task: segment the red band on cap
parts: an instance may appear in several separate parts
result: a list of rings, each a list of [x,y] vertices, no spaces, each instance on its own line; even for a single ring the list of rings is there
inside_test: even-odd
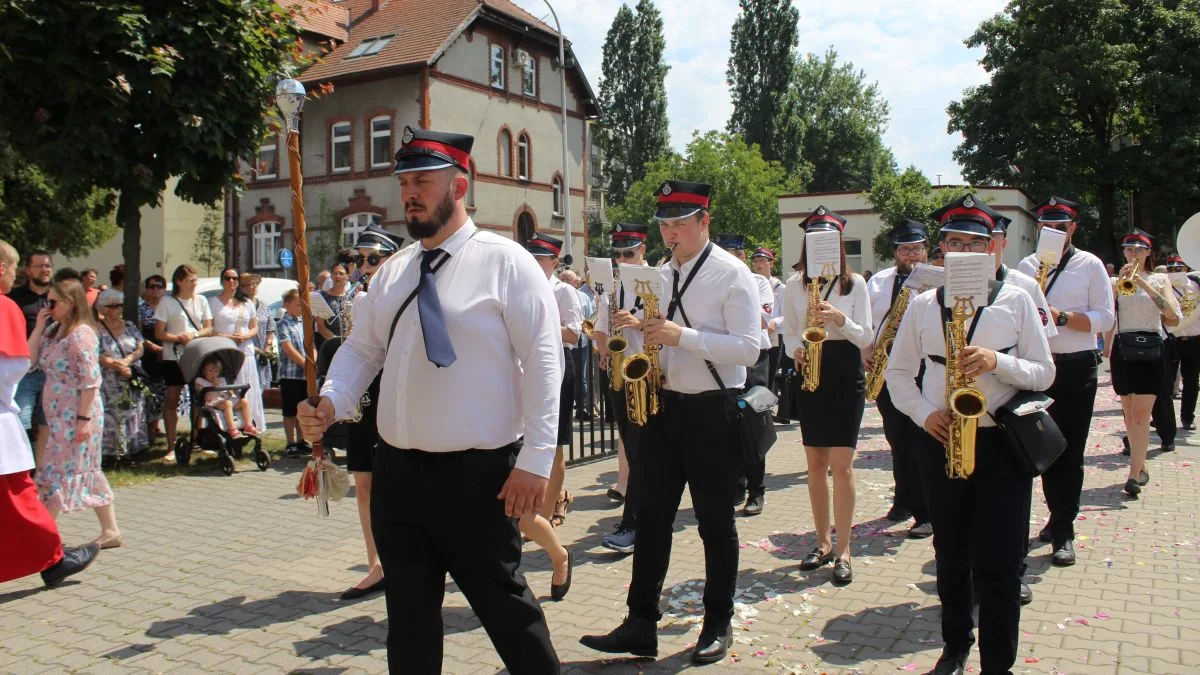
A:
[[[659,195],[657,203],[660,205],[667,204],[675,204],[679,203],[695,205],[704,208],[708,208],[709,204],[709,198],[702,195],[678,191],[674,191],[669,195]]]
[[[612,234],[612,240],[625,239],[636,239],[642,241],[646,241],[647,237],[646,233],[628,232],[621,232]]]
[[[1057,205],[1045,205],[1036,210],[1039,216],[1046,213],[1059,211],[1066,213],[1074,219],[1077,215],[1076,211],[1070,207],[1059,204]]]
[[[450,157],[462,168],[469,171],[470,159],[470,154],[452,146],[434,141],[416,139],[408,144],[404,147],[420,148],[435,151],[446,155]]]
[[[834,225],[839,231],[843,230],[843,224],[834,217],[827,215],[819,215],[807,221],[809,226],[821,223],[828,223]]]
[[[943,225],[949,221],[952,217],[960,215],[968,215],[977,216],[987,221],[988,225],[994,228],[995,224],[994,220],[984,212],[977,209],[960,207],[960,208],[951,209],[942,216],[940,222]]]
[[[1146,237],[1141,235],[1132,234],[1124,237],[1122,243],[1124,244],[1130,241],[1139,241],[1144,243],[1148,248],[1152,248],[1152,244],[1150,240]]]
[[[531,243],[545,248],[552,251],[556,257],[560,255],[561,251],[561,248],[547,241],[535,238],[531,240]]]

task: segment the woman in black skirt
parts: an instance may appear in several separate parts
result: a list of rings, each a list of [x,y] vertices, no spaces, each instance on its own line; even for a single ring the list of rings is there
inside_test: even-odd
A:
[[[843,244],[839,276],[824,281],[820,294],[821,301],[815,311],[815,323],[825,329],[827,336],[821,347],[820,380],[815,391],[804,391],[802,374],[808,354],[802,335],[809,323],[808,304],[813,280],[808,277],[804,253],[794,268],[798,273],[787,282],[783,296],[786,343],[792,351],[797,373],[793,385],[808,465],[808,483],[818,545],[801,563],[800,570],[812,570],[834,561],[833,581],[838,585],[850,583],[853,577],[850,561],[851,529],[855,503],[855,487],[852,465],[865,403],[865,382],[861,351],[869,347],[873,337],[869,299],[864,279],[848,268]],[[821,231],[843,231],[845,219],[822,206],[800,224],[808,234]],[[835,548],[832,541],[830,517],[830,493],[827,475],[833,472],[833,517],[839,537]]]
[[[1164,274],[1147,272],[1152,269],[1152,238],[1146,232],[1137,229],[1122,238],[1122,248],[1126,262],[1114,283],[1116,298],[1116,336],[1112,341],[1111,372],[1114,391],[1120,396],[1131,456],[1128,477],[1123,490],[1134,498],[1149,481],[1149,473],[1145,470],[1151,413],[1165,376],[1164,339],[1163,325],[1174,326],[1179,323],[1181,314],[1168,277]],[[1126,295],[1121,292],[1122,282],[1132,281],[1134,292]]]

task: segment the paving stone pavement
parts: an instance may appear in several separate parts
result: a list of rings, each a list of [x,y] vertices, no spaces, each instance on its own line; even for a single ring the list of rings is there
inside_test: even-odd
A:
[[[32,578],[0,585],[0,673],[230,672],[383,673],[386,618],[382,598],[343,604],[336,596],[364,572],[362,546],[353,499],[332,505],[332,517],[317,518],[314,505],[293,495],[301,462],[292,459],[267,471],[171,479],[117,490],[117,510],[127,546],[105,552],[89,571],[47,592]],[[709,670],[814,673],[927,671],[941,651],[931,542],[904,539],[904,526],[885,521],[891,486],[890,460],[874,408],[866,414],[856,467],[855,583],[839,590],[830,584],[830,568],[800,574],[796,565],[814,543],[799,430],[785,426],[769,460],[769,491],[764,515],[737,520],[742,543],[735,653]],[[1086,481],[1078,530],[1078,565],[1064,569],[1050,567],[1048,545],[1034,547],[1029,564],[1036,599],[1023,613],[1020,652],[1014,671],[1024,673],[1200,673],[1200,593],[1200,552],[1195,512],[1200,434],[1182,435],[1176,454],[1152,453],[1151,482],[1139,501],[1127,501],[1119,490],[1127,473],[1119,442],[1120,410],[1104,375],[1086,461]],[[546,554],[528,544],[523,567],[547,615],[556,648],[568,672],[667,672],[683,669],[698,629],[704,560],[687,496],[680,511],[660,630],[660,657],[657,661],[607,660],[577,644],[581,634],[607,631],[620,620],[632,561],[601,549],[598,541],[620,518],[604,494],[617,475],[615,458],[570,468],[567,483],[575,496],[574,509],[559,534],[577,555],[574,586],[564,602],[548,601],[550,574]],[[503,667],[462,595],[450,585],[444,609],[446,672],[492,674]],[[65,540],[78,543],[96,536],[97,524],[83,512],[60,520]],[[1037,487],[1031,528],[1036,534],[1046,513]],[[455,487],[447,484],[446,499],[454,499]],[[978,673],[977,653],[969,664]]]

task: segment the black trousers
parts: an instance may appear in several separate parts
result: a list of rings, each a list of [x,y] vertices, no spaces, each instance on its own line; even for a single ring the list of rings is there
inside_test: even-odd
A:
[[[980,594],[979,613],[981,673],[1007,673],[1016,660],[1020,614],[1019,588],[1027,538],[1033,480],[1022,477],[996,428],[980,428],[976,440],[977,469],[970,479],[951,479],[946,476],[946,448],[923,429],[913,445],[933,525],[938,594],[942,605],[942,636],[947,649],[968,650],[974,643],[972,611],[974,593]]]
[[[1175,380],[1179,372],[1181,360],[1178,354],[1178,340],[1173,337],[1168,337],[1164,343],[1164,373],[1162,385],[1153,406],[1151,423],[1158,433],[1164,446],[1174,444],[1178,429],[1178,424],[1174,408],[1173,397]]]
[[[604,392],[614,413],[616,422],[626,455],[628,475],[622,514],[621,526],[636,530],[637,526],[637,512],[640,502],[642,469],[639,458],[640,448],[640,437],[643,429],[628,419],[625,389],[614,391],[608,386]]]
[[[706,620],[721,626],[731,620],[739,553],[738,538],[734,518],[733,496],[740,463],[732,423],[727,420],[724,395],[718,391],[695,396],[684,396],[662,391],[663,410],[651,419],[643,429],[639,459],[643,484],[654,487],[643,492],[638,513],[637,547],[634,554],[632,579],[627,598],[630,615],[655,621],[661,617],[658,606],[670,559],[673,526],[685,485],[689,488],[705,556],[705,584],[703,596]]]
[[[1176,347],[1182,373],[1182,387],[1180,413],[1181,421],[1185,424],[1194,424],[1197,399],[1200,394],[1200,337],[1176,338]]]
[[[766,457],[760,460],[745,462],[743,472],[738,481],[738,493],[747,492],[752,495],[761,495],[765,494]],[[761,350],[759,357],[754,366],[750,367],[747,372],[746,389],[756,386],[768,386],[770,369],[770,350]]]
[[[514,674],[559,673],[560,667],[542,611],[519,570],[521,549],[517,520],[505,515],[503,502],[496,498],[514,465],[519,443],[502,449],[436,453],[397,449],[382,443],[376,452],[371,506],[373,532],[387,580],[386,601],[389,622],[388,643],[389,671],[397,673],[440,674],[442,666],[443,625],[441,612],[447,572],[452,577],[487,632],[506,667]],[[445,500],[446,485],[457,486],[455,499]]]
[[[1084,454],[1094,407],[1097,388],[1097,355],[1093,350],[1067,354],[1055,354],[1056,376],[1052,385],[1045,393],[1055,401],[1048,410],[1067,440],[1067,447],[1041,478],[1049,512],[1052,541],[1057,545],[1074,538],[1074,523],[1079,511],[1079,502],[1084,479]]]
[[[891,401],[886,383],[875,403],[882,417],[885,436],[892,452],[893,473],[895,489],[894,505],[911,511],[917,523],[929,522],[929,515],[921,485],[921,479],[912,448],[915,434],[927,435],[925,431],[914,423],[910,417],[897,409]]]
[[[781,357],[782,349],[781,345],[777,344],[768,350],[768,367],[767,382],[766,386],[774,392],[776,385],[775,383]]]

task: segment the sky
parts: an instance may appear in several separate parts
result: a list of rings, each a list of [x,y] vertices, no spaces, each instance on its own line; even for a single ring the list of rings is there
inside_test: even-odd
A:
[[[982,21],[1005,8],[1006,0],[792,0],[799,12],[799,51],[823,54],[830,45],[838,52],[839,62],[849,62],[866,74],[866,82],[876,82],[891,108],[891,119],[883,138],[895,155],[900,169],[915,164],[933,183],[962,183],[961,169],[951,154],[962,138],[946,133],[948,103],[960,98],[964,89],[987,81],[986,73],[978,63],[983,49],[968,49],[963,43]],[[696,131],[724,130],[732,108],[725,79],[729,50],[729,33],[738,12],[738,0],[655,0],[663,16],[666,44],[668,111],[671,144],[681,151]],[[593,89],[598,93],[604,37],[622,0],[551,0]],[[514,0],[517,4],[553,25],[543,0]],[[626,0],[632,9],[637,0]]]

